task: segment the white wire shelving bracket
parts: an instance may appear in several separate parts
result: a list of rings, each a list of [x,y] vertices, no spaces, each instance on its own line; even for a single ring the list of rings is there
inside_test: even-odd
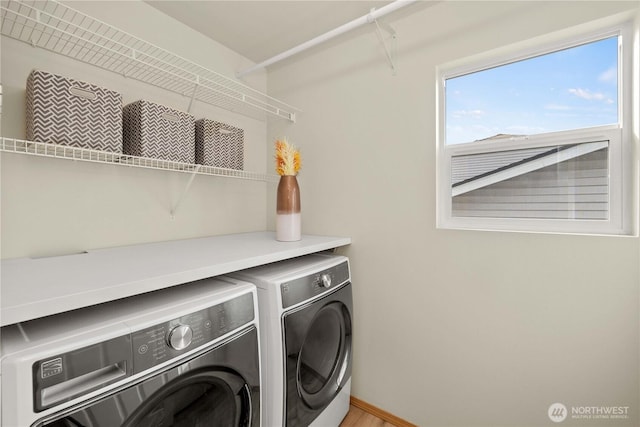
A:
[[[193,171],[190,176],[186,185],[175,204],[172,207],[170,211],[170,218],[175,220],[175,215],[184,198],[186,194],[189,190],[197,173],[198,173],[202,165],[197,165]]]
[[[392,74],[395,76],[397,72],[395,61],[396,54],[397,50],[397,34],[393,28],[389,24],[379,23],[376,18],[373,22],[374,22],[376,26],[376,33],[385,51],[386,57],[392,70]],[[389,35],[391,40],[390,44],[391,46],[389,47],[382,34],[382,30],[386,31]]]
[[[0,152],[16,153],[37,156],[114,165],[187,173],[193,175],[206,175],[266,182],[277,182],[279,178],[277,175],[216,167],[205,165],[184,163],[152,158],[133,156],[121,153],[100,151],[84,148],[1,137],[0,142]]]
[[[3,0],[1,4],[1,34],[24,42],[36,47],[57,53],[182,95],[194,99],[261,120],[273,116],[295,122],[298,109],[239,82],[197,64],[60,3],[54,0]]]

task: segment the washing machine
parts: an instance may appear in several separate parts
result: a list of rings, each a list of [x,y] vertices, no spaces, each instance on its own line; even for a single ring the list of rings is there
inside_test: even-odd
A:
[[[1,331],[1,427],[229,427],[233,426],[256,427],[260,426],[260,375],[259,330],[256,289],[252,284],[214,279],[207,279],[163,290],[4,327]]]
[[[232,277],[254,283],[258,289],[261,333],[263,386],[264,391],[263,410],[264,425],[271,427],[295,427],[300,426],[337,427],[349,411],[352,361],[352,318],[353,308],[349,261],[346,257],[329,254],[314,254],[233,273]]]

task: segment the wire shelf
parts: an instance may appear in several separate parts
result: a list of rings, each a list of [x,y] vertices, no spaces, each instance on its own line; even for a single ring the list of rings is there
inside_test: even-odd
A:
[[[203,67],[60,3],[54,0],[43,1],[35,0],[3,0],[1,6],[2,13],[1,34],[50,51],[156,86],[232,111],[262,120],[271,115],[295,122],[295,111],[299,110],[237,81]]]
[[[277,175],[216,167],[204,165],[184,163],[152,158],[140,157],[119,153],[101,151],[83,148],[23,140],[2,137],[0,141],[0,152],[5,152],[32,155],[42,157],[48,157],[94,163],[111,164],[139,168],[162,170],[187,173],[266,182],[277,182],[279,178]]]

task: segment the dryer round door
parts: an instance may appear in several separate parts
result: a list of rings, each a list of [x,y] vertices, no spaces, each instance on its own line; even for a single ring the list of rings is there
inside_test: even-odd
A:
[[[298,310],[285,315],[284,321],[287,359],[287,420],[296,419],[302,421],[302,425],[310,423],[336,396],[351,376],[352,323],[351,318],[352,301],[351,294],[351,284],[347,285],[339,290]]]

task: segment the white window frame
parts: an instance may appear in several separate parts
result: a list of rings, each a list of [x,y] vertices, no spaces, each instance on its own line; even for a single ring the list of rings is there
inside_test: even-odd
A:
[[[529,41],[506,47],[494,53],[482,54],[440,66],[437,70],[437,184],[436,215],[438,228],[563,233],[625,235],[634,233],[632,221],[633,206],[632,119],[632,63],[633,57],[632,22],[623,22],[594,31],[572,30],[573,36],[556,37],[549,41],[549,36],[545,36],[545,42]],[[619,44],[618,91],[619,124],[511,138],[507,141],[495,141],[489,140],[447,145],[445,141],[445,83],[448,79],[595,41],[618,35],[623,36]],[[609,220],[533,219],[460,217],[452,217],[451,157],[460,155],[575,144],[601,140],[609,140]]]

